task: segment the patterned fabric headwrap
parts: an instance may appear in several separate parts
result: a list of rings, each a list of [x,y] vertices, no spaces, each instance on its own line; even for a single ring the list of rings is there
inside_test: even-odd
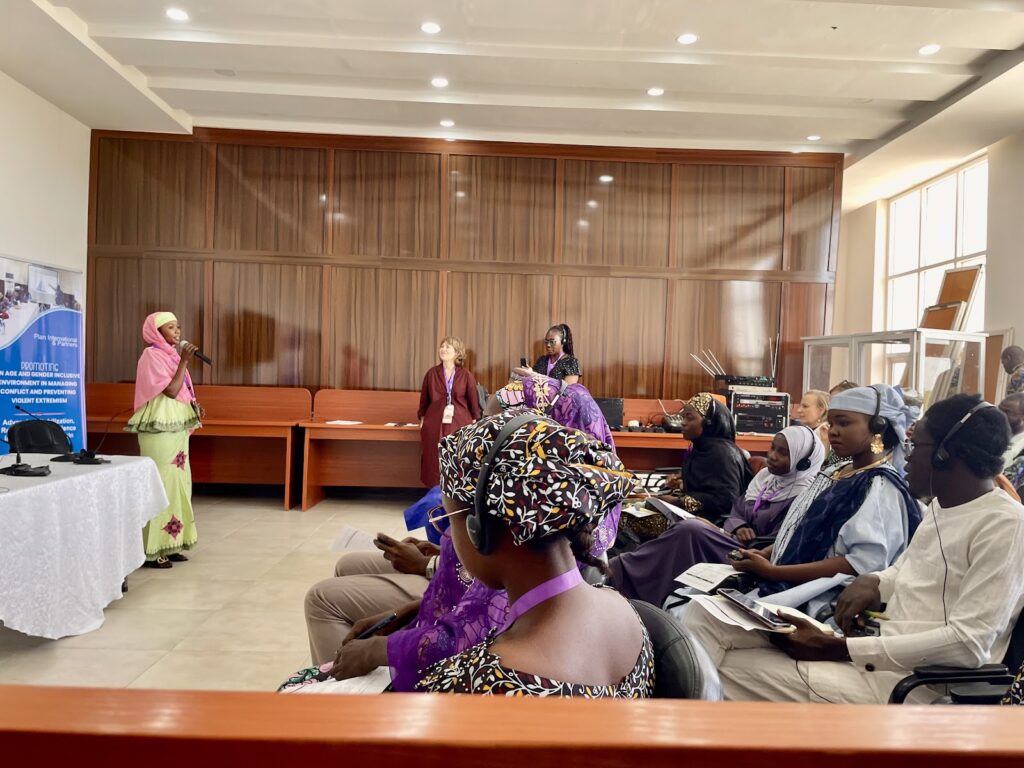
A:
[[[486,492],[486,513],[508,525],[517,546],[561,531],[575,531],[589,522],[595,525],[634,489],[635,480],[607,445],[591,438],[584,432],[561,426],[538,414],[535,418],[516,430],[495,457]],[[531,412],[527,409],[513,408],[465,427],[443,439],[440,446],[440,484],[443,495],[469,506],[473,505],[482,463],[505,423],[519,414]]]
[[[712,407],[713,397],[710,393],[704,392],[700,392],[693,396],[686,404],[698,412],[703,417],[707,417],[711,411]]]

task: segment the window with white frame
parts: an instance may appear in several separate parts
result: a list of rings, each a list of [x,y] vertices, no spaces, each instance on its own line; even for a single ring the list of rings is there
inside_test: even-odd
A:
[[[911,190],[889,201],[889,241],[886,284],[887,296],[886,330],[899,330],[917,327],[925,308],[936,303],[944,272],[949,269],[985,264],[987,243],[987,211],[988,167],[986,159],[980,159]],[[968,331],[982,331],[984,324],[984,269],[964,329]]]

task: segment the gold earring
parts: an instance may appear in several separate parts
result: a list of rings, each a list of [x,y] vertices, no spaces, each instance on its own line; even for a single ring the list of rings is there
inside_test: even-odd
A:
[[[870,447],[871,453],[877,455],[883,453],[885,448],[884,443],[880,434],[875,434],[871,440]]]

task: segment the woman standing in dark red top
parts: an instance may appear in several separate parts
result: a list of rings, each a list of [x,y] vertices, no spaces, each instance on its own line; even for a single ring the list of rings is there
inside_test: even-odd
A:
[[[439,485],[439,469],[438,448],[441,438],[481,418],[476,379],[464,367],[466,352],[464,344],[456,337],[444,337],[439,347],[440,364],[428,370],[423,379],[419,409],[417,414],[421,422],[421,481],[427,488]]]

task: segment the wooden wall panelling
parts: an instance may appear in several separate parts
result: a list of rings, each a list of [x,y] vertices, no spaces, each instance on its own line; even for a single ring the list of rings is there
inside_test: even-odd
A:
[[[803,346],[802,337],[824,335],[825,311],[828,284],[800,283],[784,283],[782,290],[782,300],[781,347],[778,364],[778,389],[788,392],[795,398],[802,395]]]
[[[449,276],[447,326],[450,333],[462,339],[468,348],[468,368],[490,393],[507,383],[511,369],[519,365],[520,357],[526,357],[531,364],[542,354],[542,337],[553,321],[552,296],[552,276],[538,275],[452,272]]]
[[[216,362],[212,369],[212,383],[244,385],[316,386],[320,380],[322,273],[320,266],[234,262],[217,262],[214,266],[213,286],[215,321],[214,341],[210,355]]]
[[[448,194],[449,216],[449,250],[451,260],[497,260],[519,262],[552,263],[555,245],[556,160],[529,158],[472,157],[453,154],[450,159]]]
[[[561,309],[558,320],[569,324],[573,333],[575,351],[583,372],[583,382],[595,396],[638,398],[659,397],[661,388],[666,310],[666,281],[655,279],[563,276],[560,277],[558,301]]]
[[[198,143],[105,138],[98,141],[96,149],[95,226],[93,244],[200,248],[205,245],[206,172],[204,147]]]
[[[305,253],[322,253],[324,249],[324,211],[327,187],[326,150],[229,145],[219,145],[217,149],[217,172],[214,247],[218,249],[238,250],[285,251]]]
[[[673,252],[673,266],[695,269],[741,269],[774,270],[782,269],[784,174],[783,168],[707,165],[678,165],[679,185],[678,201],[674,216],[680,230],[677,247]]]
[[[372,269],[335,267],[332,276],[333,313],[330,387],[339,389],[419,390],[425,371],[437,362],[438,328],[439,272],[415,270]]]
[[[441,164],[439,155],[395,152],[369,152],[334,150],[333,183],[334,208],[332,217],[333,253],[343,255],[431,258],[439,258],[440,224],[440,186]]]
[[[690,358],[690,353],[700,355],[702,350],[709,350],[716,356],[727,372],[739,375],[757,375],[770,373],[768,338],[774,342],[779,329],[780,317],[781,284],[775,282],[678,280],[673,287],[670,311],[672,318],[672,338],[667,357],[671,362],[665,395],[670,398],[686,399],[699,391],[710,390],[714,381]]]
[[[829,269],[830,248],[836,175],[832,169],[816,168],[793,168],[789,170],[792,188],[791,232],[791,263],[788,267],[794,270],[816,270],[825,271]]]
[[[87,311],[94,317],[95,333],[87,345],[95,352],[91,380],[101,382],[135,381],[138,358],[145,346],[142,336],[143,321],[151,312],[167,310],[174,312],[182,325],[184,338],[196,339],[201,337],[203,325],[203,262],[170,258],[146,258],[140,257],[98,258],[94,260],[94,282],[97,287],[97,296]],[[196,383],[205,381],[206,371],[197,366],[192,369]]]
[[[629,163],[573,160],[565,162],[564,248],[563,262],[567,264],[612,265],[629,265],[663,268],[669,266],[669,221],[671,165],[656,163]],[[602,176],[611,176],[611,182],[601,182]]]

